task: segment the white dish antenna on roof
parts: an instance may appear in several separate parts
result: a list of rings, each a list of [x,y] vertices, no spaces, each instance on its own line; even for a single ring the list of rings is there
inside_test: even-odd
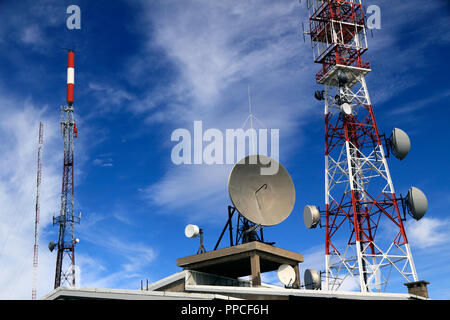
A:
[[[200,236],[200,244],[197,254],[205,253],[207,251],[206,250],[203,244],[203,230],[196,225],[190,224],[188,224],[185,228],[185,236],[188,238],[196,238],[199,234]]]
[[[287,287],[291,287],[295,281],[296,279],[296,273],[293,267],[287,264],[283,264],[281,265],[280,265],[277,271],[277,274],[280,281],[282,283]]]
[[[189,224],[185,227],[185,236],[188,238],[196,238],[200,233],[200,229],[197,225]]]
[[[312,269],[306,269],[304,275],[304,280],[306,289],[313,290],[317,290],[321,289],[321,278],[319,272],[316,271],[318,270]]]

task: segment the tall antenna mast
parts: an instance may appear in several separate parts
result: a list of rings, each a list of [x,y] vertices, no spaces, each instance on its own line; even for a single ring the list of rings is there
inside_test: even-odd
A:
[[[81,213],[77,216],[74,215],[74,141],[78,133],[74,119],[74,110],[73,106],[74,98],[74,50],[68,50],[67,87],[67,106],[61,106],[61,129],[64,141],[64,158],[60,215],[53,219],[53,224],[59,224],[59,230],[57,248],[57,255],[54,288],[58,288],[66,283],[70,286],[75,286],[75,246],[78,241],[74,236],[74,224],[80,222]],[[52,251],[56,245],[52,241],[48,248]]]
[[[39,231],[40,206],[40,202],[39,200],[40,196],[41,174],[41,157],[43,142],[43,124],[44,123],[40,122],[39,129],[38,151],[37,174],[36,194],[35,217],[34,247],[33,265],[32,296],[32,300],[36,300],[37,282],[38,263]]]
[[[356,280],[361,292],[378,291],[385,290],[390,281],[391,272],[410,283],[418,282],[418,278],[403,222],[403,218],[400,210],[403,200],[396,195],[383,148],[383,136],[379,132],[364,76],[371,71],[371,64],[362,58],[367,49],[366,25],[361,0],[307,0],[310,30],[304,33],[309,34],[314,55],[314,62],[321,65],[320,71],[316,74],[315,81],[324,86],[324,90],[315,92],[316,99],[324,102],[325,138],[325,209],[322,213],[325,219],[325,290],[337,290],[348,277]],[[309,228],[313,227],[320,221],[319,210],[313,206],[306,206],[304,212],[305,222]],[[376,235],[379,225],[390,226],[393,234],[392,238]],[[426,208],[426,197],[421,192],[422,202]],[[416,213],[415,218],[421,219]]]

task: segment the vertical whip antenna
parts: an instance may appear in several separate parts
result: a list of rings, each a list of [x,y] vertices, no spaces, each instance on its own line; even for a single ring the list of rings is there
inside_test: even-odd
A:
[[[249,112],[250,126],[252,137],[252,154],[256,154],[255,147],[255,139],[253,127],[253,121],[252,106],[251,101],[250,86],[248,86],[248,96]]]

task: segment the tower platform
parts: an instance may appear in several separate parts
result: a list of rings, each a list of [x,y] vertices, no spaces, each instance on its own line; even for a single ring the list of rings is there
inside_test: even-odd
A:
[[[362,76],[364,76],[372,70],[369,67],[363,68],[353,66],[349,66],[345,65],[336,64],[332,66],[324,69],[318,72],[316,76],[316,82],[319,84],[326,84],[334,86],[338,86],[337,75],[341,69],[347,75],[348,79],[348,86],[351,87],[358,82],[358,79]]]
[[[261,286],[261,273],[273,271],[277,270],[281,264],[287,264],[293,267],[296,273],[296,279],[293,285],[294,289],[300,287],[298,263],[305,261],[303,255],[295,252],[280,248],[256,241],[243,244],[185,257],[177,259],[177,266],[181,267],[185,270],[191,270],[214,274],[231,278],[236,278],[251,275],[252,279],[252,286]]]

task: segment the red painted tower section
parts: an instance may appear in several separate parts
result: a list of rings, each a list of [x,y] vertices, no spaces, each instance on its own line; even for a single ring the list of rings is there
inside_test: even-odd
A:
[[[74,100],[74,75],[75,71],[74,70],[75,66],[74,61],[74,52],[69,50],[68,55],[67,77],[67,104],[72,107]]]

